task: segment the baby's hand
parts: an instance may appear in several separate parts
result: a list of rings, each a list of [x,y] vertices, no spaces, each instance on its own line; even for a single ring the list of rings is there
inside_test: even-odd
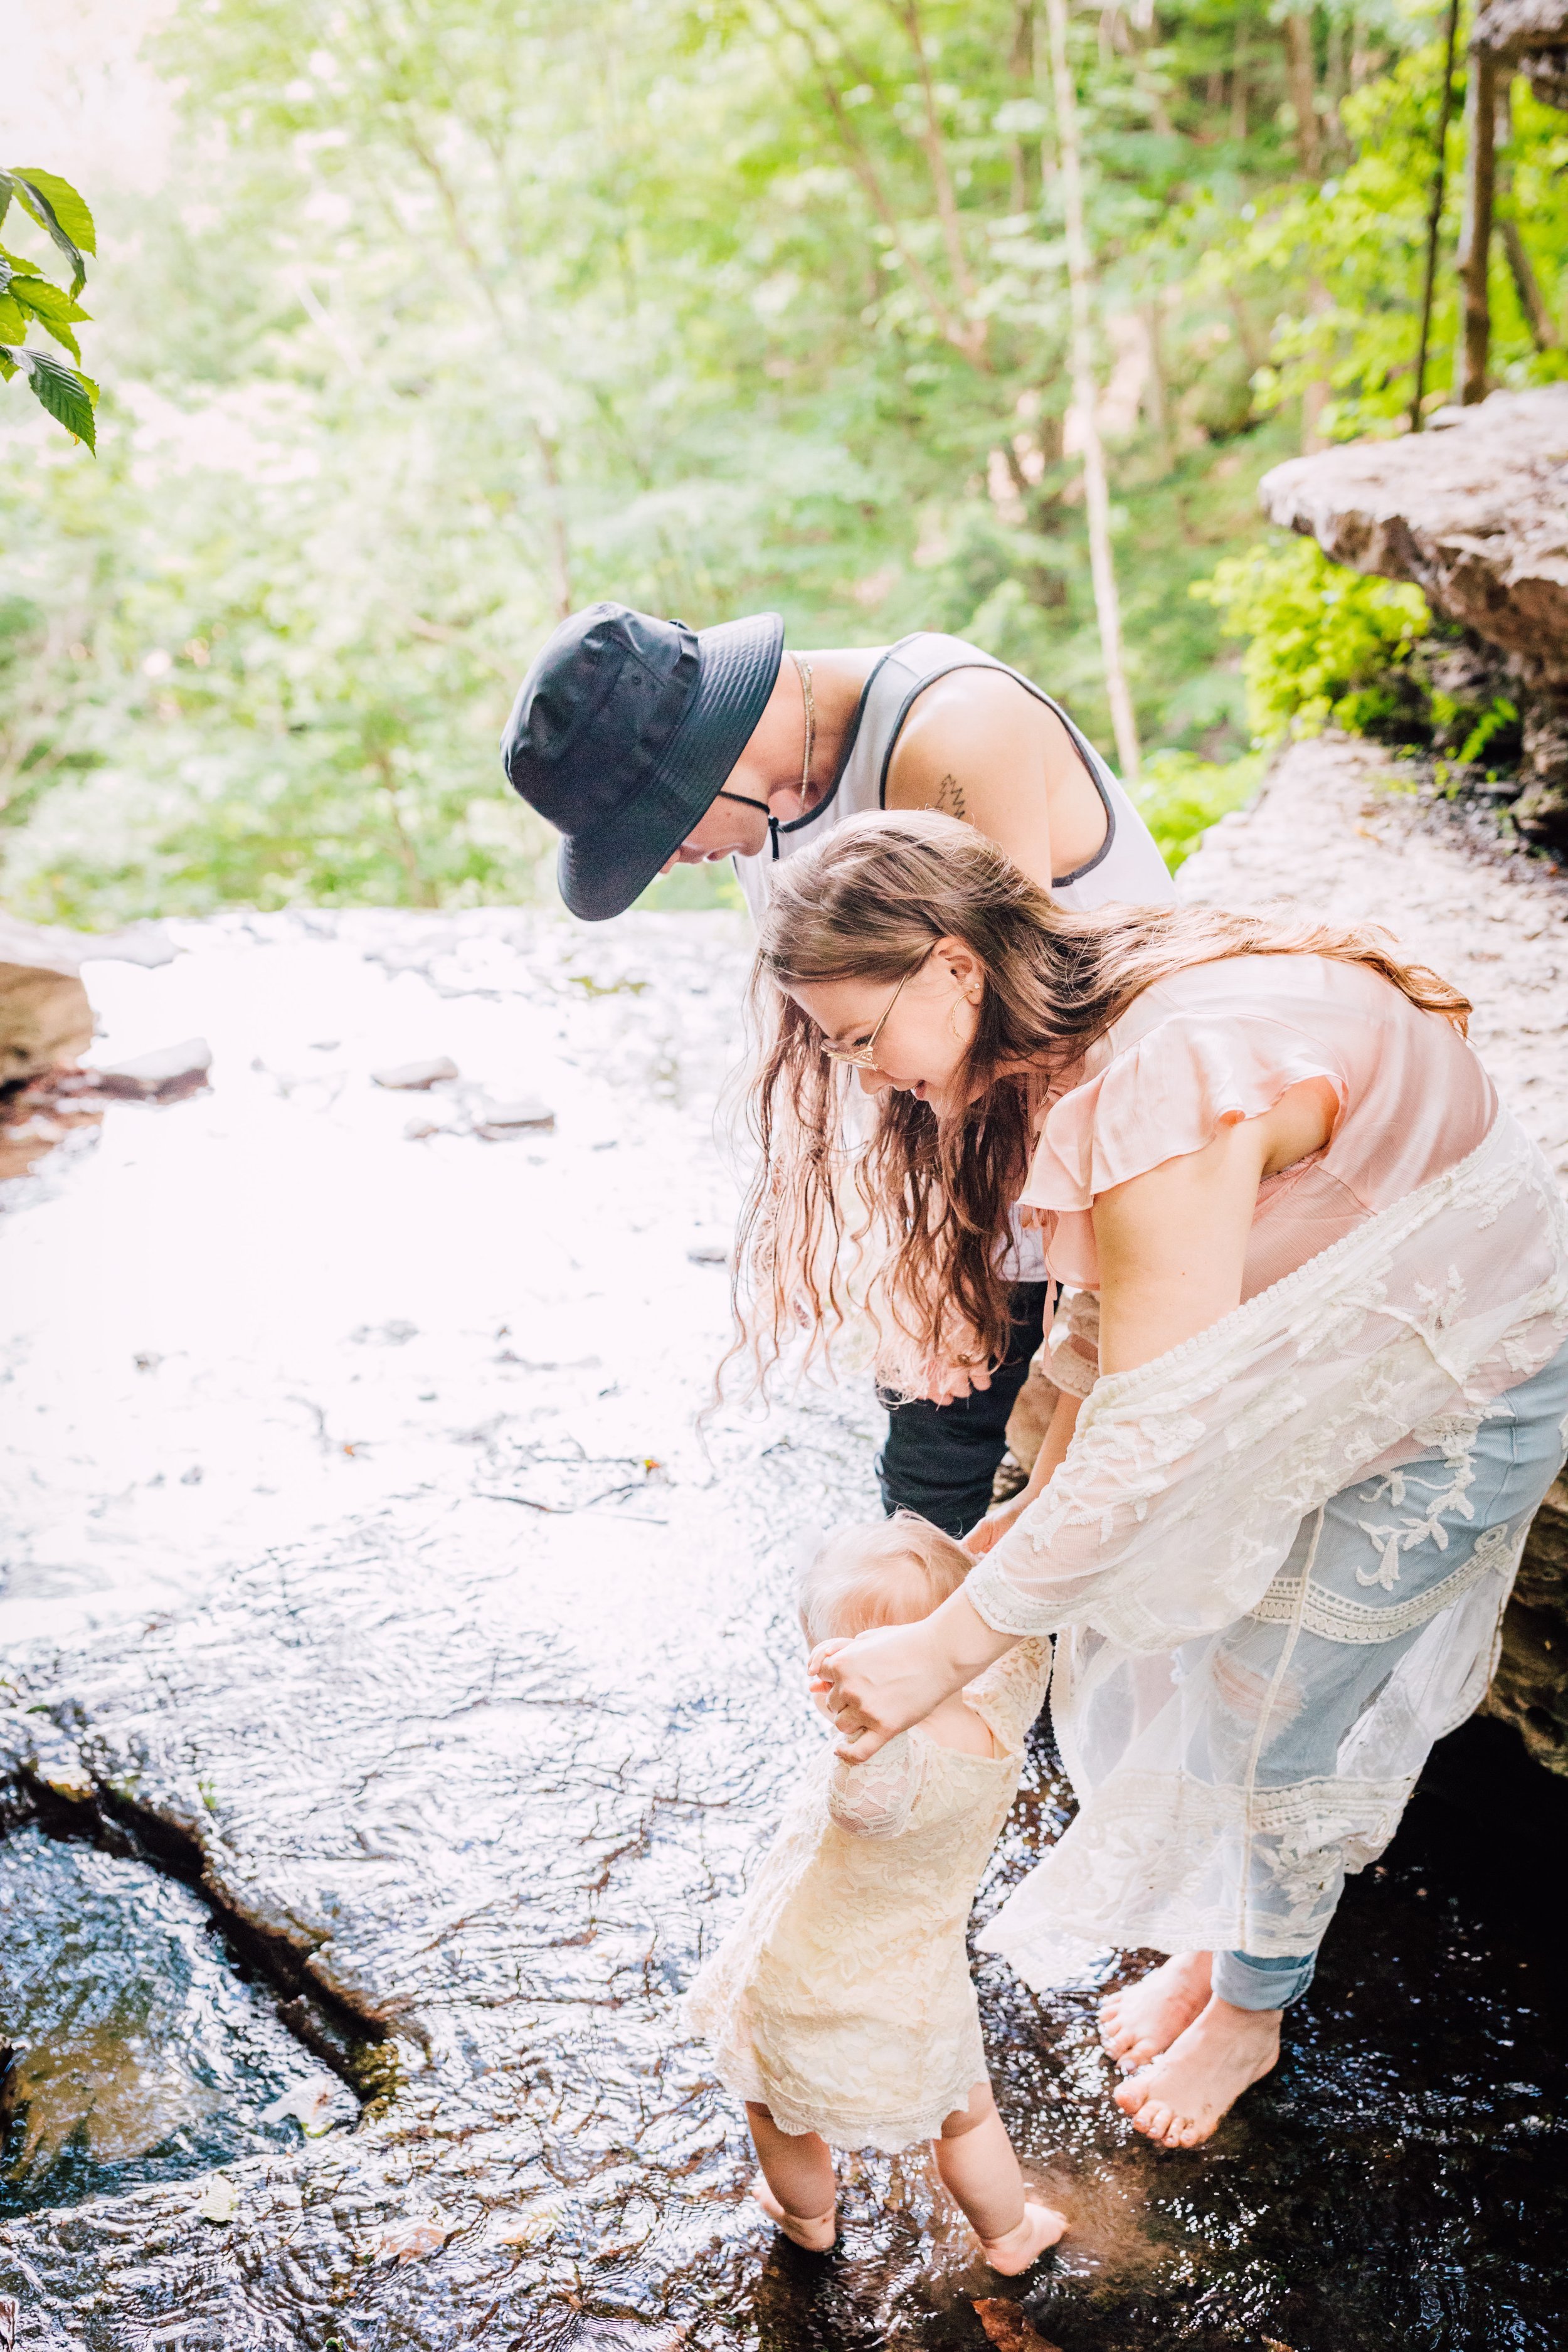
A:
[[[819,1644],[807,1662],[814,1693],[826,1692],[825,1706],[839,1736],[837,1752],[847,1762],[864,1762],[900,1731],[921,1720],[956,1685],[934,1649],[923,1622],[871,1629],[850,1639],[837,1638]]]

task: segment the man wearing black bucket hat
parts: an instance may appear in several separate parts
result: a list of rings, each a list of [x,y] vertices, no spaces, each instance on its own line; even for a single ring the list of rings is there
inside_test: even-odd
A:
[[[890,646],[785,654],[781,617],[762,614],[702,630],[602,602],[560,624],[525,677],[501,744],[512,788],[562,833],[558,880],[567,908],[588,921],[618,915],[673,864],[731,858],[753,914],[761,916],[777,866],[845,821],[880,809],[936,808],[976,825],[1068,907],[1170,900],[1172,884],[1156,846],[1121,785],[1063,710],[1039,688],[977,646],[938,633],[919,633]],[[1014,1346],[988,1379],[955,1377],[951,1396],[889,1402],[891,1420],[879,1470],[887,1507],[908,1507],[959,1535],[984,1515],[1005,1441],[1006,1422],[1041,1338],[1048,1288],[1037,1235],[1016,1236]]]

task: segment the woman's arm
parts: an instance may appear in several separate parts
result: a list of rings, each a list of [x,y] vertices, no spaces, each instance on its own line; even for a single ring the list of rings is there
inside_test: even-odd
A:
[[[1092,1216],[1100,1276],[1100,1361],[1101,1375],[1132,1370],[1222,1319],[1240,1304],[1246,1255],[1260,1180],[1324,1147],[1339,1108],[1337,1094],[1328,1080],[1313,1078],[1290,1087],[1268,1113],[1226,1125],[1204,1150],[1169,1160],[1094,1199]]]
[[[1239,1304],[1247,1244],[1261,1176],[1293,1163],[1326,1144],[1338,1105],[1334,1088],[1317,1078],[1292,1087],[1268,1113],[1226,1126],[1203,1150],[1172,1160],[1096,1198],[1093,1213],[1100,1274],[1100,1359],[1102,1373],[1131,1370],[1217,1322]],[[839,1754],[860,1761],[992,1663],[1019,1636],[993,1630],[962,1590],[920,1623],[882,1629],[818,1647],[810,1663],[839,1734]],[[1079,1608],[1088,1577],[1075,1570],[1062,1587],[1062,1622]]]
[[[1058,1392],[1057,1404],[1026,1486],[1005,1504],[989,1514],[963,1537],[964,1547],[977,1557],[984,1554],[1012,1527],[1043,1490],[1068,1453],[1083,1399],[1067,1391]]]

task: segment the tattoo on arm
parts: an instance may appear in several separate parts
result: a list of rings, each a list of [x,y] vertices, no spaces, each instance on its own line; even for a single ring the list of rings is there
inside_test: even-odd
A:
[[[964,789],[953,775],[949,773],[942,779],[936,796],[935,807],[962,821],[966,821],[966,802]]]

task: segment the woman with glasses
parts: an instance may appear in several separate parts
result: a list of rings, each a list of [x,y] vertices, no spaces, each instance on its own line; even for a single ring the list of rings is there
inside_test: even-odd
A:
[[[811,1663],[847,1759],[861,1761],[1027,1636],[1057,1635],[1052,1715],[1080,1810],[981,1939],[1040,1986],[1107,1947],[1163,1950],[1165,1964],[1103,2007],[1101,2038],[1128,2075],[1115,2095],[1140,2129],[1165,2146],[1194,2146],[1278,2057],[1282,2011],[1304,1993],[1344,1880],[1385,1847],[1433,1741],[1474,1710],[1489,1682],[1500,1616],[1532,1514],[1561,1465],[1568,1400],[1568,1214],[1548,1169],[1506,1110],[1465,1037],[1466,999],[1376,933],[1173,908],[1066,911],[985,840],[938,814],[848,824],[782,877],[763,924],[755,984],[765,1039],[753,1092],[763,1153],[744,1220],[747,1321],[764,1379],[803,1327],[821,1349],[849,1309],[847,1234],[879,1226],[891,1252],[874,1302],[889,1341],[910,1361],[1005,1348],[1008,1302],[996,1237],[1019,1198],[1036,1220],[1051,1275],[1099,1301],[1098,1350],[1071,1434],[1017,1500],[972,1533],[975,1570],[929,1618],[821,1644]],[[871,1131],[847,1159],[842,1145],[850,1086],[876,1099]]]
[[[759,922],[779,879],[842,824],[879,810],[941,809],[984,833],[1066,907],[1169,902],[1173,887],[1157,847],[1121,783],[1068,717],[1042,689],[977,646],[936,632],[919,632],[889,646],[785,652],[780,616],[764,613],[702,630],[604,603],[563,621],[539,654],[521,687],[501,748],[512,787],[562,832],[561,893],[573,913],[591,921],[621,913],[662,869],[729,858]],[[987,1507],[1012,1407],[1040,1343],[1048,1289],[1033,1236],[1016,1236],[1009,1261],[1009,1342],[989,1370],[962,1359],[929,1365],[923,1387],[886,1398],[892,1418],[879,1467],[886,1508],[907,1507],[958,1536]]]

